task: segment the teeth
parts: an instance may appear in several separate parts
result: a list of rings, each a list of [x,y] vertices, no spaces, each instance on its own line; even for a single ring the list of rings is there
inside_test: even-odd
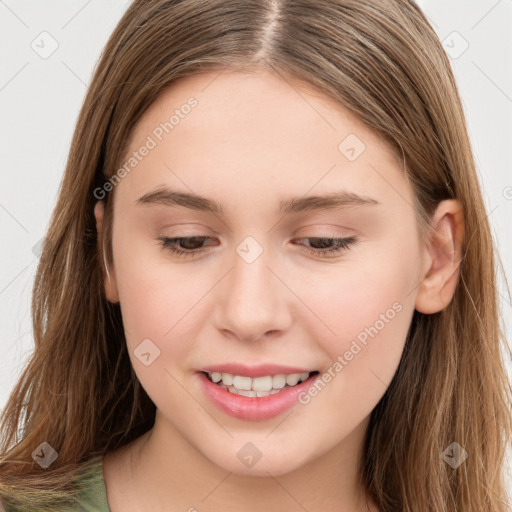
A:
[[[250,390],[240,390],[239,388],[238,393],[238,395],[240,395],[248,397],[256,397],[256,391]]]
[[[222,381],[224,385],[229,386],[233,385],[233,381],[234,379],[233,375],[226,373],[222,373]]]
[[[272,385],[273,389],[281,389],[285,387],[286,383],[286,376],[284,375],[276,375],[272,377]]]
[[[233,393],[250,397],[262,397],[277,393],[283,388],[294,386],[298,383],[302,382],[308,378],[310,374],[309,372],[298,374],[291,374],[287,375],[281,374],[252,378],[244,376],[233,375],[228,373],[212,372],[208,372],[209,378],[215,383]]]
[[[232,385],[239,390],[251,390],[252,388],[252,378],[248,377],[236,376],[234,376]]]
[[[267,376],[263,377],[259,377],[252,379],[252,389],[258,392],[267,392],[271,390],[273,386],[273,378],[270,376]]]
[[[294,374],[286,376],[286,384],[290,386],[293,386],[297,384],[301,376],[302,375],[297,374]]]

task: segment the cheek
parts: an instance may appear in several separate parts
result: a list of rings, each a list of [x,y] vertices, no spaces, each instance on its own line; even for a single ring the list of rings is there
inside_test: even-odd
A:
[[[182,366],[187,366],[187,358],[199,324],[197,316],[201,311],[200,304],[193,308],[200,292],[194,284],[184,277],[184,272],[177,267],[173,270],[168,266],[164,268],[156,261],[151,262],[150,258],[139,258],[137,254],[132,252],[129,256],[119,258],[116,270],[123,323],[130,360],[139,381],[154,403],[159,407],[169,411],[185,411],[190,409],[190,397],[177,383],[182,381]]]
[[[131,244],[123,250],[119,250],[115,260],[116,264],[115,273],[127,342],[131,354],[143,340],[149,339],[161,350],[160,361],[166,358],[178,360],[186,348],[184,343],[173,341],[182,338],[184,333],[197,326],[197,319],[194,315],[200,310],[200,306],[193,308],[194,304],[204,291],[204,286],[190,277],[190,273],[184,272],[182,266],[169,264],[158,247],[142,250],[137,248],[137,244]]]
[[[349,287],[350,293],[340,294],[338,289],[330,292],[326,298],[322,318],[337,334],[332,334],[316,320],[316,343],[327,355],[324,366],[320,370],[319,379],[298,399],[302,407],[300,417],[310,418],[307,439],[321,439],[321,449],[327,451],[337,442],[349,435],[372,411],[388,389],[401,359],[414,308],[413,294],[407,295],[410,290],[405,281],[392,279],[385,275],[379,274],[382,279],[379,286],[374,286],[376,275],[368,275],[368,280],[358,286]],[[318,332],[329,333],[321,337]],[[330,291],[335,286],[331,282]],[[312,326],[310,336],[314,336]]]
[[[339,271],[327,273],[303,285],[301,296],[307,297],[307,306],[314,312],[309,323],[310,335],[327,355],[325,371],[344,376],[333,379],[333,388],[345,393],[352,388],[355,404],[362,390],[367,390],[374,399],[379,398],[391,380],[400,361],[414,310],[415,294],[415,278],[419,261],[418,252],[414,246],[389,246],[386,250],[376,251],[365,261],[356,256],[339,267]]]

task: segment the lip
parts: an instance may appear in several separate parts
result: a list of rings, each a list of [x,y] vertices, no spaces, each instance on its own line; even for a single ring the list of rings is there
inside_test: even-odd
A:
[[[270,375],[304,373],[309,373],[316,370],[303,368],[286,366],[274,364],[263,364],[251,366],[245,365],[238,363],[225,363],[223,364],[215,365],[202,368],[198,371],[207,372],[211,372],[228,373],[234,375],[250,377],[252,378]]]
[[[320,373],[315,373],[303,382],[292,387],[284,389],[278,393],[264,397],[248,397],[237,395],[226,390],[209,380],[205,373],[201,371],[197,373],[206,396],[223,412],[235,418],[252,421],[261,421],[273,418],[280,415],[298,403],[298,396],[309,388],[320,375]],[[294,371],[291,373],[302,373]]]

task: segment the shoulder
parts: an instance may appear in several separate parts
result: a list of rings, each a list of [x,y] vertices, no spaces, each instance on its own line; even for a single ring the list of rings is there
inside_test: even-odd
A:
[[[85,463],[83,467],[75,474],[72,480],[77,495],[70,497],[70,501],[73,505],[66,507],[56,505],[54,509],[50,504],[40,508],[35,507],[29,512],[111,512],[108,505],[106,494],[106,489],[103,474],[103,461],[102,457],[97,457]],[[18,507],[14,507],[5,503],[0,497],[0,512],[27,512]]]
[[[103,457],[97,457],[88,464],[77,476],[75,484],[79,492],[80,512],[110,512],[107,500],[106,489],[103,471]]]

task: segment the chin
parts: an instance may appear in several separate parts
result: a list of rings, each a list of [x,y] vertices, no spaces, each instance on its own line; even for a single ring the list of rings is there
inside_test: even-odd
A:
[[[257,449],[258,441],[254,443],[249,442],[243,443],[237,443],[237,447],[232,456],[227,456],[225,450],[218,457],[210,458],[211,462],[227,471],[240,475],[267,477],[271,475],[277,477],[294,471],[309,463],[304,457],[303,449],[299,446],[295,448],[289,446],[289,450],[286,454],[274,447]]]

